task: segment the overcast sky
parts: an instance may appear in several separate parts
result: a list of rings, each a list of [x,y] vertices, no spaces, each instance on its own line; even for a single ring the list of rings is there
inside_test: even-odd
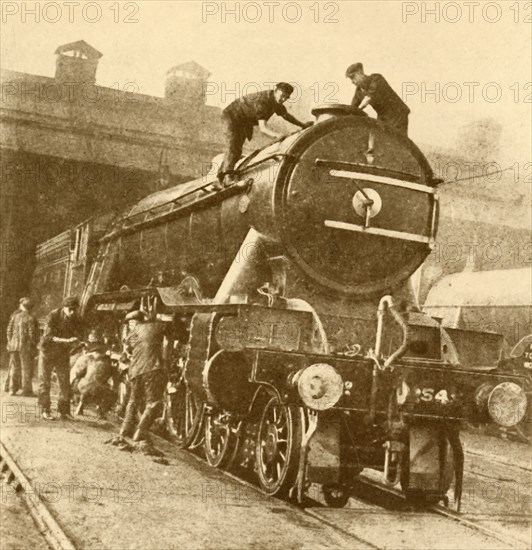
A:
[[[461,124],[477,118],[492,117],[504,124],[502,161],[508,164],[529,162],[531,145],[532,45],[531,4],[526,2],[456,2],[347,1],[333,2],[194,2],[190,1],[89,2],[82,12],[83,3],[41,2],[2,2],[1,67],[42,75],[54,76],[54,50],[58,45],[83,38],[104,54],[98,70],[97,80],[100,85],[124,87],[130,81],[143,93],[164,95],[164,73],[171,66],[193,59],[211,71],[212,92],[208,102],[217,105],[234,99],[234,90],[255,91],[253,84],[284,80],[298,83],[303,89],[312,86],[318,103],[330,99],[349,104],[354,86],[342,76],[351,62],[363,61],[367,72],[381,72],[412,109],[410,135],[415,141],[452,147]],[[30,12],[37,3],[40,8],[39,23]],[[437,6],[439,21],[427,11]],[[236,8],[241,21],[227,11]],[[439,86],[436,95],[422,94]]]

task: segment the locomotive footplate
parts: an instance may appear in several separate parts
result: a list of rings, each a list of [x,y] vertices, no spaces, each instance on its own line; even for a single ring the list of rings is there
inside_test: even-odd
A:
[[[474,422],[505,420],[511,422],[523,416],[527,401],[522,397],[529,383],[526,377],[495,370],[474,370],[455,367],[436,361],[420,361],[403,358],[395,364],[394,369],[378,371],[379,390],[376,400],[376,414],[387,414],[390,396],[394,393],[397,406],[407,417],[454,421],[464,419]],[[286,403],[303,404],[293,381],[295,374],[315,364],[328,364],[340,375],[343,387],[341,396],[331,408],[359,413],[369,413],[374,362],[363,357],[344,358],[333,355],[308,355],[300,353],[282,353],[267,351],[255,351],[253,382],[274,386]],[[492,403],[492,410],[488,411],[484,394],[491,392],[492,398],[497,391],[502,392],[507,389],[504,398],[500,396],[497,403]],[[490,418],[490,414],[499,414],[498,419]],[[510,384],[511,388],[506,388],[503,384]]]
[[[302,408],[315,415],[317,424],[305,445],[306,479],[298,481],[298,496],[303,485],[313,482],[323,483],[323,491],[331,505],[342,505],[356,475],[365,468],[383,471],[385,483],[392,486],[400,483],[406,496],[422,503],[443,501],[448,502],[447,492],[454,479],[454,499],[456,507],[460,506],[463,470],[463,450],[459,439],[460,421],[464,419],[475,422],[516,423],[525,415],[527,378],[496,371],[471,371],[434,361],[407,359],[398,360],[392,369],[379,369],[373,360],[364,357],[342,358],[332,355],[311,355],[257,351],[254,356],[252,381],[275,388],[285,405],[294,409]],[[335,391],[339,383],[341,391]]]

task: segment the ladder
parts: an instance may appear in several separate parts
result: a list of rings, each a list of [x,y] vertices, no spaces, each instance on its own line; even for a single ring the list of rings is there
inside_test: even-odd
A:
[[[108,257],[109,251],[111,247],[111,241],[106,241],[100,248],[96,259],[91,266],[90,272],[81,299],[81,309],[82,313],[85,313],[85,309],[90,298],[92,296],[100,290],[99,287],[100,283],[104,280],[110,269],[110,262],[105,261]],[[104,266],[107,268],[104,270]]]

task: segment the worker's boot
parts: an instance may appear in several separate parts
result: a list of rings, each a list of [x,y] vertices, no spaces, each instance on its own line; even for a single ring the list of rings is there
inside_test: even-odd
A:
[[[136,411],[129,411],[129,415],[127,408],[123,423],[120,430],[120,435],[123,437],[132,437],[135,431],[136,421]]]
[[[238,178],[236,174],[226,174],[224,178],[224,187],[229,187],[233,185],[238,182]]]
[[[137,429],[133,437],[133,441],[137,442],[144,441],[149,441],[148,434],[144,430],[138,429]]]
[[[217,180],[213,182],[211,186],[212,190],[217,191],[222,190],[224,185],[224,176],[225,172],[221,171],[217,173]],[[207,191],[207,188],[203,190]]]
[[[83,396],[80,400],[78,405],[75,411],[75,415],[78,416],[82,415],[84,410],[84,407]]]
[[[45,409],[44,411],[43,409],[42,415],[41,415],[44,420],[49,421],[55,421],[56,419],[55,417],[51,415],[50,410]]]
[[[135,425],[133,424],[126,424],[125,421],[121,428],[120,432],[120,436],[125,437],[132,437],[134,433],[135,429]]]
[[[148,439],[148,435],[151,427],[155,421],[160,415],[164,407],[163,401],[152,401],[147,403],[145,409],[137,427],[137,430],[133,438],[135,442]]]

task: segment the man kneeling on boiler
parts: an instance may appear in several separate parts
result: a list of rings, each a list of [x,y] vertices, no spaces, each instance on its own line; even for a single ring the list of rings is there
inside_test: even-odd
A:
[[[228,186],[238,181],[234,171],[235,166],[241,155],[244,142],[252,139],[254,126],[258,125],[261,132],[266,135],[275,139],[279,139],[283,137],[280,133],[274,131],[266,124],[273,114],[276,114],[292,124],[305,128],[309,127],[313,123],[304,123],[289,114],[284,104],[290,97],[294,89],[289,83],[281,82],[276,85],[274,89],[248,94],[235,100],[225,108],[222,114],[222,121],[224,125],[226,145],[224,160],[218,172],[218,180]]]

